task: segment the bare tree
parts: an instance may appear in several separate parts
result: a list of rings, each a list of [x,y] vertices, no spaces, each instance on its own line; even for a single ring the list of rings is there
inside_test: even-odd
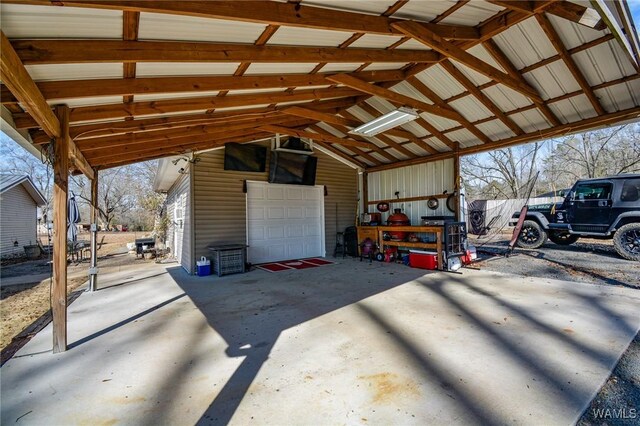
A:
[[[538,162],[543,143],[539,142],[531,144],[497,150],[486,153],[468,156],[461,159],[461,172],[466,177],[467,191],[474,198],[523,198],[526,194],[529,184],[538,171]]]

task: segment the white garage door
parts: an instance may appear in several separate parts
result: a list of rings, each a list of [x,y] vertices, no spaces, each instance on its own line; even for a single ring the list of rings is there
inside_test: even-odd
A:
[[[322,186],[310,186],[271,184],[264,182],[247,182],[247,229],[248,261],[254,264],[312,257],[324,256],[325,252],[324,235],[324,190]]]

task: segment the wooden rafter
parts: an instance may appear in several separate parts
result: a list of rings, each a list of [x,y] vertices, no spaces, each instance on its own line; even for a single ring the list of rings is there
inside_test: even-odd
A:
[[[367,168],[366,164],[359,160],[354,158],[343,151],[334,146],[320,142],[316,142],[320,147],[348,161],[363,169]]]
[[[600,18],[595,10],[573,2],[567,1],[557,2],[553,2],[547,5],[542,8],[545,12],[594,29],[600,31],[606,29],[606,23]],[[591,25],[586,25],[584,18],[589,17],[589,23],[592,19],[597,18],[596,22]]]
[[[407,82],[413,86],[418,91],[425,96],[433,101],[437,105],[443,107],[448,106],[448,104],[426,85],[416,77],[412,76],[407,79]],[[465,128],[484,143],[488,143],[492,140],[489,138],[476,127],[469,122],[461,113],[456,120]]]
[[[374,165],[379,165],[383,163],[378,160],[367,152],[357,147],[353,146],[349,146],[348,149],[354,153],[355,155],[360,157]],[[328,136],[336,136],[317,125],[310,125],[308,128],[321,135]]]
[[[511,119],[496,105],[467,77],[449,61],[445,61],[440,64],[450,74],[468,91],[474,96],[494,115],[501,121],[512,131],[517,135],[524,133],[521,128]]]
[[[454,120],[460,115],[450,107],[442,108],[393,91],[364,81],[347,74],[338,74],[336,75],[328,76],[327,79],[336,83],[342,84],[365,93],[376,96],[408,106],[432,114]]]
[[[504,53],[493,40],[488,40],[482,43],[485,48],[492,56],[507,72],[510,75],[514,78],[524,81],[524,77],[522,76]],[[562,124],[558,118],[545,103],[533,100],[533,101],[552,126],[556,126]]]
[[[138,39],[140,13],[133,11],[123,11],[123,40],[128,41],[134,41]],[[123,78],[128,79],[135,78],[136,72],[136,62],[128,62],[123,64]],[[125,95],[123,99],[124,103],[133,102],[133,95]]]
[[[387,35],[398,35],[398,31],[389,24],[399,20],[386,17],[289,3],[254,1],[221,1],[209,2],[187,1],[103,0],[64,0],[64,6],[98,8],[192,16],[295,27]],[[456,25],[430,24],[429,28],[443,38],[467,40],[478,38],[477,30],[472,27]],[[52,5],[51,1],[29,0],[30,4]],[[24,0],[3,0],[9,3],[24,3]]]
[[[603,108],[586,79],[563,44],[557,32],[547,17],[543,14],[539,14],[535,16],[543,30],[573,76],[591,103],[596,112],[600,115],[606,114],[606,110]]]
[[[324,78],[329,74],[284,74],[282,75],[221,76],[200,76],[196,77],[186,76],[158,77],[115,79],[66,80],[56,81],[45,81],[36,83],[45,99],[63,99],[104,96],[130,96],[140,94],[182,93],[191,92],[259,89],[318,86],[332,84]],[[357,78],[370,82],[378,82],[400,80],[404,78],[404,73],[400,70],[387,70],[354,73]],[[0,88],[1,102],[4,104],[18,102],[3,84]]]
[[[430,47],[448,58],[453,59],[492,79],[499,81],[506,86],[532,99],[541,100],[535,91],[530,86],[512,78],[508,75],[474,56],[468,53],[463,49],[452,43],[445,40],[441,37],[431,31],[421,23],[408,21],[404,22],[391,24],[405,34]]]
[[[345,146],[351,146],[365,148],[369,148],[371,144],[370,143],[358,141],[353,139],[341,138],[334,136],[310,132],[303,130],[293,129],[293,128],[275,125],[260,125],[259,129],[267,132],[271,132],[274,134],[279,133],[287,135],[308,138],[334,144],[339,144]]]
[[[273,92],[256,94],[219,97],[212,96],[204,97],[143,102],[136,102],[128,104],[114,104],[72,108],[71,113],[71,122],[104,120],[117,119],[132,116],[148,115],[195,111],[233,107],[248,106],[284,102],[305,101],[330,98],[348,97],[356,95],[357,91],[346,88],[330,89],[302,90],[291,93],[281,92]],[[32,122],[29,117],[22,114],[13,116],[18,128],[37,127],[36,123]]]
[[[47,64],[135,62],[207,62],[230,63],[242,62],[263,63],[315,63],[319,61],[339,63],[366,62],[437,62],[441,56],[434,51],[422,50],[386,50],[351,48],[280,46],[269,45],[261,46],[240,44],[150,41],[88,40],[15,40],[11,43],[24,65]]]

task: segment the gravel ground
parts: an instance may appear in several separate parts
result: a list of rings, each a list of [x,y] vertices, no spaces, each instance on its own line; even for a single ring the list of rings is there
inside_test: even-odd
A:
[[[640,289],[640,262],[629,261],[621,258],[616,253],[610,240],[582,239],[570,246],[561,246],[548,242],[536,251],[516,248],[514,254],[507,258],[501,255],[506,251],[509,235],[501,235],[488,243],[481,238],[471,242],[477,245],[480,261],[472,265],[483,270],[511,273],[529,277],[550,278],[585,283],[591,283],[622,286]],[[578,426],[604,425],[618,426],[640,425],[640,334],[638,334],[624,353],[610,376],[577,423]]]

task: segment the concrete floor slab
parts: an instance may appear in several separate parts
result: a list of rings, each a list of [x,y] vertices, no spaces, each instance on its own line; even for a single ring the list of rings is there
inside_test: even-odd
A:
[[[2,367],[1,424],[339,424],[569,424],[576,421],[640,327],[639,291],[627,288],[537,279],[465,269],[463,274],[429,273],[397,265],[353,261],[349,259],[331,266],[277,273],[261,271],[226,277],[190,277],[175,265],[151,265],[137,271],[101,275],[100,292],[84,294],[69,307],[69,352],[51,355],[51,326],[47,327]]]

